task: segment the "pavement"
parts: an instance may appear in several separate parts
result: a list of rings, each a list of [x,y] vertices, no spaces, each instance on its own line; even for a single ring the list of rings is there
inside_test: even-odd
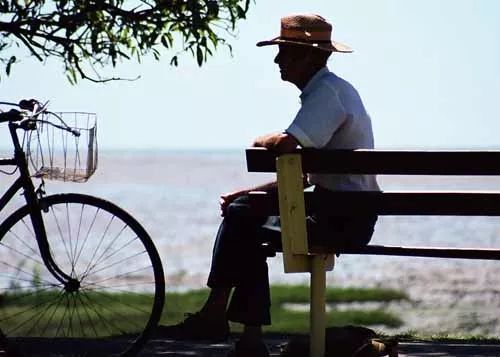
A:
[[[399,357],[421,356],[426,357],[500,357],[500,344],[484,343],[452,342],[435,342],[405,341],[398,344]],[[231,349],[233,343],[237,337],[233,335],[228,342],[220,343],[207,343],[184,341],[177,341],[162,339],[151,339],[137,357],[183,356],[206,357],[225,357]],[[83,346],[79,346],[79,341],[60,341],[52,339],[48,339],[41,344],[38,340],[36,348],[30,349],[29,344],[23,346],[28,348],[23,351],[23,357],[45,357],[82,356]],[[265,335],[265,341],[271,356],[280,356],[280,345],[286,343],[288,337],[280,335]],[[111,349],[118,343],[128,340],[120,339],[101,340],[91,347],[101,356],[106,356],[106,350]],[[0,349],[0,357],[10,355]],[[89,340],[80,342],[88,348]],[[90,356],[95,353],[85,353],[84,356]]]
[[[410,342],[407,341],[399,343],[399,357],[421,356],[444,357],[452,356],[461,357],[500,357],[500,344],[472,343],[450,342]],[[143,357],[162,356],[176,356],[221,357],[226,356],[232,345],[233,340],[223,343],[214,344],[206,343],[199,343],[174,341],[157,339],[152,339],[146,346],[139,356]],[[270,351],[271,356],[280,356],[280,351],[279,346],[287,341],[286,336],[272,335],[265,338],[266,343]]]

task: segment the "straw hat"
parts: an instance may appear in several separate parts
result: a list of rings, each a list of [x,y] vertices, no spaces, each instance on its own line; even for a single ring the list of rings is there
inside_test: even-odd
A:
[[[331,40],[332,30],[332,25],[326,21],[323,17],[315,14],[300,14],[296,15],[291,15],[281,18],[281,29],[280,36],[274,38],[270,40],[258,42],[256,46],[263,46],[285,44],[287,43],[314,47],[326,51],[346,53],[353,52],[350,47],[341,43]]]

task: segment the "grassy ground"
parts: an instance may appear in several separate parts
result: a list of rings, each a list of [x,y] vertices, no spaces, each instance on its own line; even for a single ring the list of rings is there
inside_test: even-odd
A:
[[[9,336],[39,336],[44,337],[63,336],[94,337],[138,332],[143,329],[150,315],[153,297],[151,294],[88,292],[80,294],[64,294],[58,290],[49,290],[43,291],[27,290],[23,292],[18,292],[1,295],[0,304],[0,329]]]
[[[104,335],[138,331],[142,328],[149,315],[152,296],[148,294],[123,293],[119,294],[101,293],[86,293],[79,297],[61,298],[60,292],[54,291],[22,293],[0,295],[0,327],[13,335],[28,336],[26,335],[45,336],[64,335],[63,331],[69,331],[73,334],[80,335],[80,331],[91,331],[91,335]],[[398,317],[382,309],[349,309],[349,305],[341,311],[335,308],[335,303],[386,302],[408,300],[407,295],[400,291],[387,289],[327,288],[326,300],[331,308],[328,314],[328,326],[349,325],[400,327],[403,323]],[[271,287],[272,303],[271,314],[273,322],[265,331],[287,334],[308,332],[309,322],[308,304],[309,298],[309,287],[300,285],[277,285]],[[183,293],[168,293],[161,324],[172,324],[183,320],[185,313],[198,311],[203,304],[208,294],[208,290],[196,290]],[[476,335],[453,335],[447,334],[427,335],[410,331],[396,336],[400,341],[463,341],[489,343],[500,343],[498,338],[493,339]],[[241,325],[235,324],[231,329],[236,332],[241,331]],[[299,305],[302,309],[291,309],[290,305],[295,306]]]
[[[309,300],[309,287],[300,285],[278,285],[271,287],[272,304],[271,308],[272,324],[266,328],[266,332],[295,333],[304,333],[308,331],[309,321],[309,311],[298,311],[285,308],[285,304],[307,304]],[[398,327],[403,323],[399,318],[381,309],[371,310],[353,310],[339,311],[334,308],[328,313],[328,326],[353,324],[367,326],[374,325],[381,325],[391,327]],[[333,288],[328,288],[326,296],[327,303],[369,302],[367,301],[386,302],[407,299],[406,295],[399,291],[387,289]],[[207,297],[208,290],[197,290],[184,293],[168,293],[166,299],[166,307],[160,324],[172,324],[182,320],[185,313],[198,311]],[[237,331],[242,327],[235,325],[232,330]]]

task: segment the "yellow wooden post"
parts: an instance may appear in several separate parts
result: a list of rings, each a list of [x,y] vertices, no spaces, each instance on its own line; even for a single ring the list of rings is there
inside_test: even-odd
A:
[[[324,357],[325,349],[326,313],[325,308],[326,299],[325,297],[326,289],[326,267],[328,255],[313,255],[311,258],[311,270],[310,293],[310,344],[309,349],[310,353],[310,357]]]
[[[306,224],[303,177],[300,154],[288,154],[279,156],[276,162],[280,213],[284,268],[286,273],[299,272],[311,272],[310,297],[310,357],[323,357],[325,350],[325,337],[326,319],[325,306],[326,270],[332,270],[334,263],[334,255],[309,255]]]
[[[303,178],[300,154],[286,154],[278,157],[276,162],[281,228],[281,236],[282,240],[284,268],[286,273],[299,272],[310,272],[310,267],[308,255],[307,231],[306,228]]]

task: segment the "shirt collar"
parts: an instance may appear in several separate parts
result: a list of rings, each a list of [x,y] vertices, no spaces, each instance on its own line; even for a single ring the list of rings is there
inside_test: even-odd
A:
[[[314,88],[316,83],[320,80],[321,77],[327,73],[329,73],[329,69],[325,66],[316,72],[311,78],[306,85],[302,91],[301,95],[300,93],[300,98],[303,99],[310,93],[311,93]]]

